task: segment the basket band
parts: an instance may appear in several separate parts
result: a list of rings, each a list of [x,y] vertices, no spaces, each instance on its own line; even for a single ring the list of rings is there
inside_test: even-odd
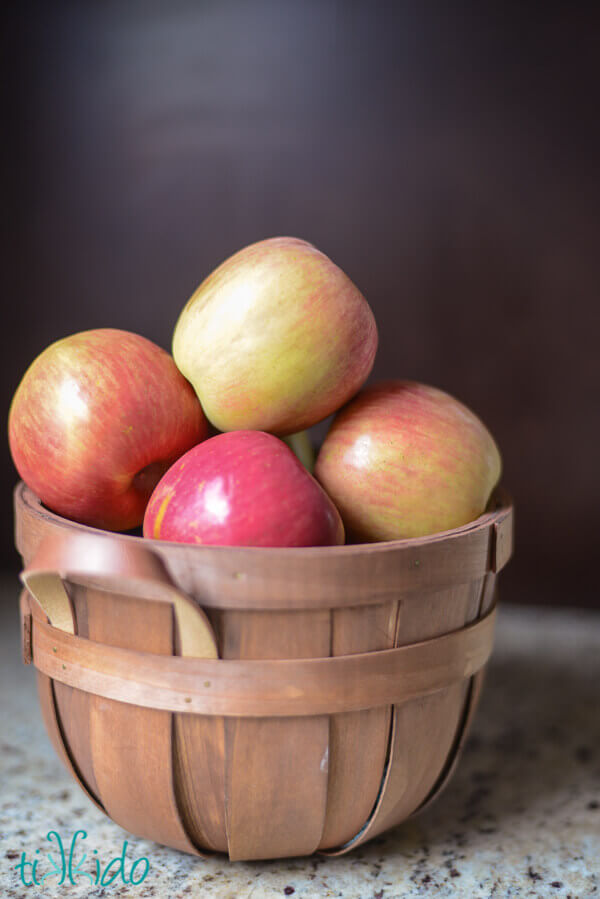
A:
[[[333,714],[401,703],[443,689],[452,683],[471,676],[484,666],[491,653],[495,613],[493,608],[485,617],[463,628],[429,640],[392,649],[325,658],[266,660],[222,660],[160,655],[110,646],[67,633],[37,618],[24,624],[23,632],[31,635],[32,660],[37,669],[52,679],[84,691],[129,704],[181,713],[243,717],[283,717]]]
[[[50,600],[48,573],[57,572],[68,580],[69,575],[101,577],[103,583],[112,578],[115,593],[122,592],[124,574],[130,582],[136,571],[147,581],[170,579],[178,617],[190,609],[183,596],[178,604],[173,589],[193,597],[203,609],[247,611],[256,610],[314,611],[382,604],[406,599],[417,604],[423,594],[483,579],[490,571],[499,572],[511,556],[513,540],[513,509],[509,497],[498,488],[486,514],[459,528],[425,537],[379,543],[326,547],[278,548],[197,546],[112,534],[67,521],[43,508],[38,498],[21,483],[15,490],[16,544],[26,564],[24,577],[39,595]],[[52,623],[70,631],[68,610],[63,624],[49,613]],[[188,623],[179,632],[191,635]],[[50,539],[55,544],[52,553],[46,545]],[[182,652],[197,657],[198,651]],[[91,561],[96,571],[89,571]]]

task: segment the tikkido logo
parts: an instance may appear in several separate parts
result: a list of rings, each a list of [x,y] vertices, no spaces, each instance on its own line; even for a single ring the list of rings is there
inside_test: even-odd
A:
[[[128,877],[127,870],[128,861],[126,857],[128,841],[124,841],[121,854],[113,858],[104,867],[98,855],[98,850],[94,849],[87,866],[92,866],[93,873],[81,869],[89,855],[85,852],[76,863],[76,844],[87,838],[87,832],[79,829],[74,833],[67,851],[60,834],[53,830],[47,833],[46,838],[50,843],[56,843],[57,858],[49,852],[44,857],[34,857],[32,861],[27,861],[26,852],[22,852],[20,862],[13,867],[19,872],[21,882],[25,887],[40,886],[51,878],[58,878],[54,885],[61,885],[66,882],[75,885],[80,878],[88,879],[91,885],[107,886],[113,883],[119,876],[123,884],[138,885],[143,882],[148,874],[150,866],[148,858],[142,856],[131,864]],[[34,855],[39,856],[39,848]],[[48,863],[52,868],[47,871]]]

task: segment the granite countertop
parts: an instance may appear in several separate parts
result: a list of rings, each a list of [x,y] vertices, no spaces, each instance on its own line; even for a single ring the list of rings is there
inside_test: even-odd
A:
[[[16,601],[17,583],[15,579],[1,581],[0,610],[0,897],[145,897],[238,899],[287,896],[392,899],[396,897],[567,897],[587,899],[600,894],[600,614],[592,612],[501,606],[495,647],[478,713],[465,752],[451,783],[440,799],[417,817],[343,858],[315,858],[232,864],[223,859],[200,860],[128,835],[104,816],[87,799],[62,768],[47,739],[38,708],[33,669],[21,664]],[[126,874],[137,859],[148,858],[148,871],[140,885],[125,885],[120,878],[105,887],[95,886],[83,875],[59,886],[57,873],[40,887],[23,885],[16,864],[38,860],[38,879],[53,870],[46,856],[58,857],[57,845],[45,839],[54,830],[67,845],[78,828],[88,833],[76,860],[89,853],[81,871],[94,871],[92,860],[99,859],[102,867],[121,854],[126,838]],[[141,877],[147,864],[141,861],[133,877]],[[31,868],[25,868],[25,878],[31,880]]]

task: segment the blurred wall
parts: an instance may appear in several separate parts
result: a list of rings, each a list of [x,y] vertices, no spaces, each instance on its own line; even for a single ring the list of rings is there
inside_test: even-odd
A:
[[[3,181],[6,203],[1,382],[4,410],[27,364],[51,341],[78,330],[107,325],[138,331],[167,347],[178,312],[198,282],[227,255],[249,242],[282,233],[306,237],[331,256],[359,284],[375,311],[382,339],[373,377],[405,376],[437,384],[475,408],[496,435],[504,455],[504,482],[517,500],[517,554],[503,582],[505,599],[591,604],[597,599],[595,566],[599,491],[599,159],[597,38],[600,16],[593,6],[561,4],[526,5],[398,2],[231,2],[21,2],[5,15]],[[2,561],[15,567],[9,493],[16,478],[5,445],[2,449]]]

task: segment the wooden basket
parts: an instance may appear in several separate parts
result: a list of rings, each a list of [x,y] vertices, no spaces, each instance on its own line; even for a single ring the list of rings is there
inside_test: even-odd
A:
[[[298,549],[266,549],[188,546],[114,534],[81,526],[48,512],[22,483],[15,491],[16,543],[24,564],[21,604],[24,656],[37,667],[41,708],[51,740],[69,771],[96,805],[127,831],[190,853],[223,852],[235,860],[346,852],[407,818],[439,793],[453,770],[474,711],[493,637],[495,577],[512,553],[512,508],[507,496],[498,490],[491,510],[469,525],[431,537],[369,545]]]

